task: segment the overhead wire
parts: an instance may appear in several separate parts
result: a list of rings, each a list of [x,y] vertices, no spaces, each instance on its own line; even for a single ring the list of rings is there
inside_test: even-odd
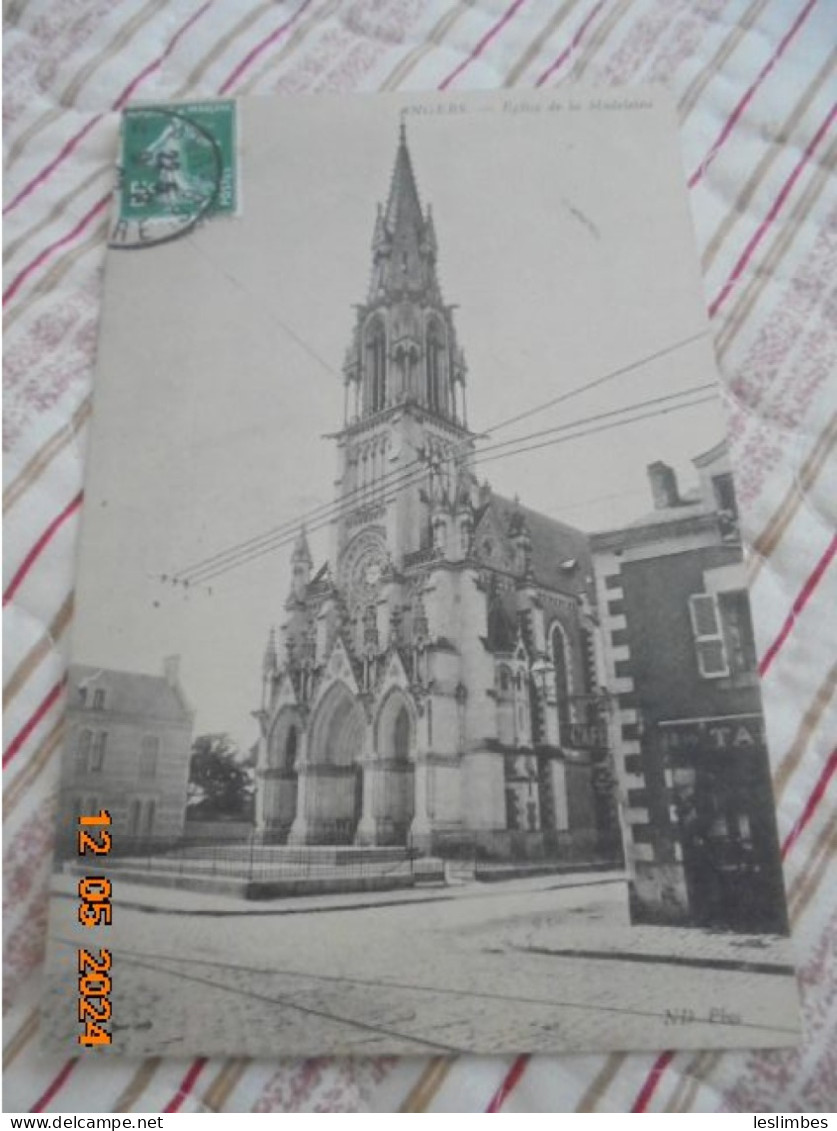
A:
[[[212,566],[228,561],[235,561],[250,548],[259,548],[293,528],[295,534],[299,529],[331,512],[335,506],[358,505],[373,487],[376,494],[383,488],[388,489],[414,468],[427,466],[427,455],[422,449],[416,449],[420,453],[411,462],[377,479],[374,484],[363,484],[344,494],[340,499],[321,504],[302,514],[280,523],[269,530],[206,557],[169,575],[161,575],[161,579],[181,585],[197,577]],[[484,434],[497,431],[589,391],[686,346],[705,336],[706,331],[701,331],[594,379],[493,425]],[[468,439],[460,442],[448,458],[456,459],[468,446],[474,435],[470,434]]]
[[[501,459],[569,442],[573,440],[715,401],[714,383],[706,383],[669,395],[584,418],[548,429],[544,429],[479,449],[468,463],[469,468]],[[295,542],[299,531],[296,525],[292,531],[274,537],[267,543],[254,546],[241,547],[236,554],[221,562],[211,563],[195,570],[186,577],[176,575],[170,580],[183,585],[201,584]],[[424,465],[419,473],[405,468],[384,491],[376,490],[370,501],[391,496],[393,490],[399,492],[424,481],[428,468]],[[307,528],[314,533],[354,512],[363,503],[355,501],[346,504],[345,499],[338,499],[328,511]],[[713,389],[712,395],[686,401],[680,399]],[[661,404],[666,406],[649,412],[637,411]],[[580,431],[571,431],[586,424],[595,425]]]

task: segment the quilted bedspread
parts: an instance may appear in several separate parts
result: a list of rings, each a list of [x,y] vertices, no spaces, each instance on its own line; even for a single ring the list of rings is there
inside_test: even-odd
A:
[[[828,1111],[837,1106],[837,748],[837,536],[837,477],[833,453],[837,432],[837,200],[835,196],[837,7],[832,0],[217,0],[7,0],[5,6],[5,478],[4,1003],[5,1110],[57,1112],[286,1111]],[[68,636],[73,614],[73,570],[119,109],[132,99],[197,98],[251,93],[549,87],[579,81],[591,84],[662,83],[679,101],[683,158],[731,429],[771,737],[775,787],[804,1012],[804,1044],[784,1052],[616,1054],[568,1057],[272,1061],[77,1059],[57,1062],[40,1054],[38,1012]]]

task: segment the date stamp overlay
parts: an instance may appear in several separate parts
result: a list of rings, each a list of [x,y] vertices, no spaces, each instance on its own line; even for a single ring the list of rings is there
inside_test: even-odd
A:
[[[237,214],[239,204],[236,102],[230,100],[177,104],[128,106],[122,116],[117,218],[110,236],[110,247],[121,251],[156,246],[183,237],[209,217]]]
[[[78,1043],[85,1048],[112,1044],[112,1034],[109,1024],[112,1013],[111,991],[112,987],[112,952],[107,948],[89,949],[79,947],[77,954],[78,986],[78,1022],[84,1028],[78,1035]],[[78,883],[78,921],[85,928],[109,927],[112,923],[111,883],[97,866],[90,874],[82,876]],[[111,850],[112,838],[110,830],[111,818],[107,810],[102,809],[96,814],[78,816],[77,848],[79,857],[106,857]]]

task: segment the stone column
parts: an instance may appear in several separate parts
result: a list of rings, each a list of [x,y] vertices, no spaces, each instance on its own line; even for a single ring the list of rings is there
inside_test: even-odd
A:
[[[289,844],[308,844],[309,825],[308,816],[308,791],[310,787],[309,779],[310,767],[301,764],[298,771],[296,816],[289,832],[287,842]]]
[[[377,830],[375,816],[375,785],[377,774],[374,760],[370,757],[365,757],[359,766],[359,771],[362,775],[362,809],[354,840],[356,845],[374,845],[377,841]]]
[[[564,761],[558,758],[554,758],[549,761],[549,766],[554,804],[556,831],[568,831],[570,826],[566,779],[566,767]]]
[[[551,746],[559,746],[561,742],[559,723],[555,672],[554,667],[548,663],[546,677],[546,692],[543,696],[543,702],[545,729],[545,742]]]
[[[312,768],[308,765],[307,750],[307,735],[303,731],[299,736],[299,743],[297,753],[297,784],[296,815],[287,838],[287,844],[306,844],[309,840],[309,813],[308,794],[311,784],[308,779]]]
[[[254,813],[255,830],[260,836],[264,834],[265,828],[265,795],[267,790],[266,771],[265,773],[266,760],[263,749],[265,739],[261,738],[259,742],[259,751],[257,757],[256,782]]]
[[[428,780],[429,766],[424,756],[417,756],[414,765],[414,814],[410,829],[410,838],[414,847],[421,850],[429,850],[431,838],[431,827],[428,809]]]
[[[375,802],[377,773],[372,724],[367,723],[365,730],[362,755],[357,769],[362,775],[361,816],[356,829],[354,840],[356,845],[375,845],[377,841],[377,828],[375,816]]]

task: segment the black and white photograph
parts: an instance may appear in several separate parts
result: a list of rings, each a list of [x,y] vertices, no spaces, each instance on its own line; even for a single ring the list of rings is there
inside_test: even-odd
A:
[[[51,1050],[95,1046],[121,1056],[490,1053],[789,1046],[799,1041],[797,994],[757,669],[759,627],[751,618],[724,404],[707,324],[672,105],[657,88],[603,91],[574,87],[541,93],[268,98],[147,108],[126,121],[107,266],[81,535],[49,929],[44,1041]]]

